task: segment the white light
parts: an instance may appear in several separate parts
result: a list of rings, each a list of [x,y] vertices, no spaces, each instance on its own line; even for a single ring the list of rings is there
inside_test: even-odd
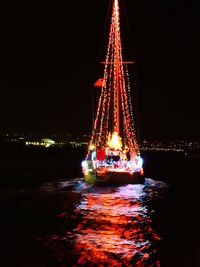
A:
[[[93,161],[96,157],[96,152],[95,150],[92,154],[91,160],[92,159]]]
[[[136,163],[138,168],[142,168],[143,164],[143,159],[140,157],[136,157]]]
[[[82,161],[81,165],[83,166],[81,167],[87,169],[88,167],[87,161]]]

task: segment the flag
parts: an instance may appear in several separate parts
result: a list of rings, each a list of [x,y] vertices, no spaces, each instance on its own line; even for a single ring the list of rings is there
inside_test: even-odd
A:
[[[96,159],[102,161],[104,161],[105,157],[105,148],[99,147],[97,147],[96,152]]]
[[[94,84],[95,87],[105,87],[105,80],[104,82],[103,78],[99,78]]]

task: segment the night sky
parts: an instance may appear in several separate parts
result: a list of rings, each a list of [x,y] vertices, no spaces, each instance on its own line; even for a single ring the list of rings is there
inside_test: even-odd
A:
[[[43,133],[70,133],[75,134],[90,133],[92,120],[92,92],[99,89],[93,87],[93,83],[102,76],[103,70],[99,62],[105,59],[106,50],[110,20],[110,0],[78,1],[50,1],[46,2],[29,0],[25,2],[14,1],[1,4],[0,11],[1,22],[0,29],[0,133],[13,132],[20,133],[24,132]],[[134,92],[137,92],[138,106],[138,119],[141,138],[162,139],[199,139],[200,133],[199,119],[200,113],[198,93],[200,88],[199,77],[199,49],[200,45],[199,38],[199,9],[190,1],[154,1],[120,0],[122,41],[124,60],[135,60],[135,65],[131,67],[130,72]]]

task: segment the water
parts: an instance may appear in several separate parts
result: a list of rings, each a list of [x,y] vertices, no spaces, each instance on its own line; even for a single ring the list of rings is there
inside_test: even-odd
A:
[[[104,186],[96,186],[87,184],[81,179],[73,179],[71,180],[64,180],[57,182],[48,182],[36,188],[22,188],[6,191],[2,197],[1,207],[3,207],[3,229],[6,230],[2,235],[2,239],[4,243],[2,260],[3,266],[163,266],[161,263],[161,247],[164,237],[156,224],[160,221],[156,219],[158,212],[170,189],[170,188],[165,182],[157,182],[151,179],[146,179],[144,185]]]

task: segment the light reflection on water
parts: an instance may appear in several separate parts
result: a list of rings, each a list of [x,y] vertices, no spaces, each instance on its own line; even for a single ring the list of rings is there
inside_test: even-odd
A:
[[[152,226],[152,217],[154,210],[152,202],[163,196],[162,192],[167,186],[161,182],[156,182],[147,178],[144,185],[106,186],[90,186],[81,181],[75,180],[71,182],[67,181],[58,184],[54,190],[65,190],[74,194],[79,194],[80,197],[73,207],[68,207],[58,213],[57,217],[61,219],[62,223],[58,232],[45,238],[48,244],[58,252],[61,242],[64,247],[70,248],[72,260],[71,265],[76,266],[160,266],[160,262],[158,256],[159,242],[161,238]],[[66,266],[66,258],[59,253],[59,262]],[[48,184],[46,190],[50,189]]]

